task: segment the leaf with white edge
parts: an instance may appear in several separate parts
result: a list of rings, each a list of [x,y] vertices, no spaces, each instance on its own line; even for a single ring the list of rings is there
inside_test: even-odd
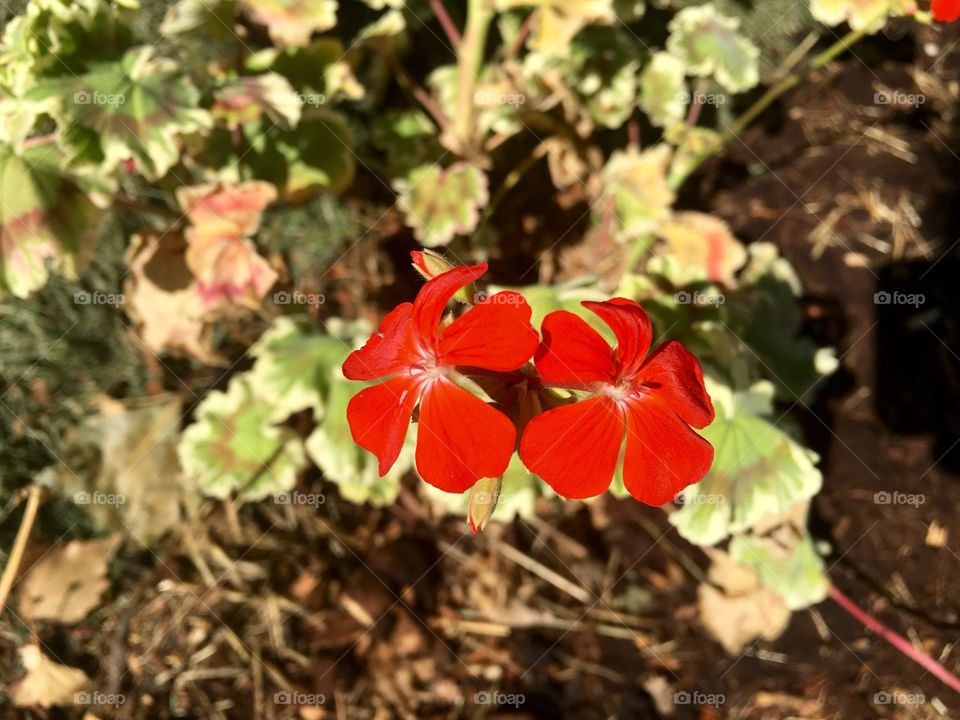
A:
[[[759,576],[761,584],[784,600],[791,611],[804,609],[825,599],[829,591],[829,583],[823,561],[817,552],[812,539],[805,531],[802,536],[792,538],[792,542],[784,545],[769,537],[759,537],[744,535],[735,536],[730,542],[729,551],[735,561],[754,567]]]
[[[308,45],[312,34],[328,30],[336,26],[338,5],[337,0],[241,0],[242,7],[254,22],[265,26],[273,43],[280,47],[300,47]]]
[[[737,392],[706,374],[705,383],[716,410],[716,420],[699,433],[715,447],[714,465],[702,481],[687,488],[678,499],[684,507],[669,516],[669,520],[686,540],[702,546],[714,545],[730,535],[748,530],[765,518],[782,516],[798,501],[810,498],[818,492],[822,484],[822,476],[816,465],[818,458],[814,452],[800,445],[785,432],[772,423],[774,387],[769,381],[758,381],[746,391]]]
[[[42,145],[16,154],[10,146],[0,146],[0,294],[8,292],[23,299],[46,283],[50,268],[68,277],[74,277],[83,270],[91,257],[100,213],[73,180],[63,175],[58,166],[58,152],[51,145]]]
[[[703,77],[713,76],[720,85],[729,92],[742,92],[755,86],[759,81],[759,49],[738,32],[740,19],[723,16],[712,4],[687,7],[677,13],[669,24],[670,37],[667,42],[667,51],[685,63],[687,74]]]
[[[747,253],[743,245],[735,238],[726,222],[714,216],[697,212],[680,212],[660,225],[657,232],[683,267],[688,270],[687,283],[702,280],[729,286],[733,281],[735,272],[746,262]]]
[[[418,240],[427,247],[434,247],[448,243],[458,235],[471,233],[476,227],[480,216],[479,209],[488,203],[488,183],[485,173],[477,167],[464,162],[458,162],[445,169],[435,166],[423,165],[414,169],[404,178],[395,181],[395,188],[398,193],[398,205],[405,214],[407,224],[412,227]]]
[[[577,93],[591,120],[598,125],[609,128],[619,128],[630,116],[636,107],[639,93],[639,78],[640,62],[637,56],[634,38],[619,28],[589,27],[580,32],[574,39],[561,65],[568,83]]]
[[[339,367],[329,369],[328,381],[329,389],[324,399],[326,412],[323,420],[306,441],[306,449],[310,458],[323,473],[325,478],[337,485],[340,495],[346,500],[355,504],[370,503],[375,506],[388,506],[396,500],[403,475],[412,468],[415,445],[415,433],[409,432],[397,461],[382,478],[378,473],[378,462],[375,456],[359,447],[354,441],[346,416],[346,408],[350,400],[364,386],[345,380]]]
[[[257,252],[248,238],[257,231],[263,210],[276,199],[276,189],[267,182],[253,181],[236,185],[208,185],[181,187],[177,192],[177,198],[191,224],[185,232],[187,242],[186,263],[196,278],[199,295],[204,305],[210,307],[232,302],[256,309],[260,307],[264,296],[277,279],[277,274]]]
[[[301,117],[301,104],[300,95],[296,93],[286,78],[274,72],[270,72],[261,75],[237,77],[227,82],[215,91],[211,113],[214,119],[224,123],[228,129],[235,129],[243,124],[257,120],[264,114],[281,128],[289,130],[296,126]]]
[[[44,96],[54,89],[60,93],[61,104],[56,116],[63,129],[62,141],[69,146],[84,142],[97,142],[101,173],[110,173],[129,160],[135,161],[137,171],[149,180],[158,180],[179,160],[181,151],[178,137],[207,130],[212,124],[209,112],[197,107],[201,95],[173,60],[152,58],[152,48],[142,47],[128,51],[119,62],[93,64],[88,72],[80,76],[40,82],[34,92]],[[87,153],[80,153],[74,148],[79,157],[92,157]]]
[[[538,52],[559,55],[567,51],[573,38],[585,27],[590,24],[615,24],[617,19],[612,0],[496,0],[494,4],[498,10],[507,10],[519,7],[535,7],[538,14],[530,42],[531,48]]]
[[[686,69],[683,61],[666,52],[656,52],[643,70],[640,81],[640,107],[647,115],[652,125],[663,128],[674,125],[684,118],[686,111],[687,88],[685,79]]]
[[[233,376],[226,392],[212,390],[197,408],[195,422],[186,428],[178,445],[178,456],[185,473],[206,495],[223,498],[235,491],[244,500],[257,500],[291,490],[295,486],[297,472],[303,467],[305,460],[303,445],[299,437],[289,429],[279,427],[273,423],[274,409],[270,399],[258,394],[247,374]]]
[[[282,317],[275,320],[272,326],[258,341],[250,351],[257,360],[249,376],[260,393],[271,399],[272,419],[282,421],[294,413],[309,408],[316,408],[316,420],[322,418],[324,403],[322,398],[330,389],[330,373],[341,366],[351,348],[345,341],[330,334],[306,333],[290,318]]]
[[[37,645],[27,644],[19,649],[20,660],[27,674],[11,686],[10,695],[15,707],[38,707],[45,708],[72,705],[76,703],[75,695],[89,684],[90,678],[80,669],[63,665],[48,658]]]
[[[310,107],[317,107],[341,100],[358,100],[364,97],[365,91],[356,78],[348,61],[346,49],[339,39],[332,37],[319,37],[305,47],[287,48],[268,48],[254,53],[245,60],[245,68],[255,72],[272,71],[285,77],[299,94],[304,105]]]
[[[810,0],[810,14],[818,21],[830,26],[835,26],[846,21],[852,30],[857,31],[867,29],[872,33],[880,30],[890,15],[911,14],[916,11],[916,3],[911,0]]]
[[[594,209],[595,216],[602,222],[605,213],[612,210],[617,239],[622,242],[637,240],[655,231],[659,224],[669,219],[676,194],[668,184],[666,174],[670,163],[672,152],[669,146],[661,144],[641,151],[633,147],[613,152],[603,171],[603,192],[601,200]]]

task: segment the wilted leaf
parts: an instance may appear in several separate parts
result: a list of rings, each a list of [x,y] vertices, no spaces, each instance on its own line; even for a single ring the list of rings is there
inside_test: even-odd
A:
[[[46,620],[66,624],[73,624],[81,621],[95,608],[99,606],[101,596],[110,584],[107,578],[108,560],[118,542],[118,537],[110,537],[99,540],[87,541],[73,540],[50,551],[29,572],[20,587],[20,614],[27,620]]]
[[[221,121],[230,129],[235,129],[241,125],[257,120],[265,113],[273,122],[285,129],[292,129],[300,121],[301,103],[300,97],[282,75],[273,72],[260,75],[239,77],[229,81],[214,93],[214,102],[210,112],[215,119]]]
[[[716,448],[713,467],[702,481],[687,488],[681,495],[683,508],[669,516],[669,520],[687,540],[702,546],[716,544],[731,534],[746,531],[766,517],[779,517],[798,501],[813,497],[821,487],[822,475],[815,465],[817,455],[799,444],[771,422],[774,386],[766,381],[759,381],[747,390],[737,392],[707,375],[704,380],[716,411],[715,422],[699,432]]]
[[[603,171],[603,198],[595,211],[601,219],[608,208],[612,206],[618,239],[622,242],[632,241],[654,232],[660,223],[670,217],[675,194],[667,182],[666,174],[671,158],[671,150],[669,146],[661,144],[642,151],[632,147],[613,152]]]
[[[263,297],[277,279],[277,275],[264,258],[259,255],[248,237],[257,231],[263,210],[276,199],[276,189],[268,183],[253,181],[233,186],[207,185],[180,188],[177,193],[178,201],[192,224],[184,233],[188,244],[186,263],[196,278],[199,295],[206,307],[215,306],[223,302],[233,302],[255,309],[259,308]]]
[[[186,241],[180,233],[146,232],[133,235],[125,257],[131,271],[124,284],[124,309],[135,324],[143,342],[154,353],[172,352],[193,357],[207,364],[216,365],[224,361],[214,351],[211,325],[205,319],[207,314],[197,290],[197,282],[186,263]]]
[[[811,538],[804,529],[799,537],[794,536],[786,543],[782,544],[772,537],[736,536],[731,540],[729,551],[733,560],[753,567],[758,574],[762,585],[781,598],[792,611],[800,610],[824,600],[829,593],[829,583],[822,559],[817,553]]]
[[[139,172],[149,180],[159,180],[178,160],[180,155],[179,136],[208,129],[211,125],[210,114],[198,107],[200,93],[180,71],[176,62],[166,59],[153,59],[151,48],[137,48],[127,52],[119,62],[93,63],[89,71],[80,76],[39,83],[36,92],[44,95],[54,89],[63,96],[58,117],[63,127],[63,143],[73,151],[75,164],[84,164],[97,159],[101,172],[112,173],[121,163],[133,159]]]
[[[670,53],[684,62],[688,74],[702,77],[713,76],[720,85],[729,92],[742,92],[755,86],[759,81],[759,50],[745,37],[738,33],[740,22],[737,18],[727,17],[718,12],[712,4],[683,8],[669,23],[670,36],[666,46]]]
[[[5,291],[22,298],[46,284],[49,267],[71,278],[84,268],[92,252],[99,212],[77,185],[59,172],[57,164],[57,151],[49,145],[34,147],[18,156],[10,146],[0,146],[0,262],[0,295]]]
[[[90,678],[80,669],[62,665],[48,658],[37,645],[29,644],[19,649],[21,662],[27,671],[26,675],[13,686],[10,692],[15,707],[29,707],[36,706],[44,708],[75,704],[75,694],[90,682]]]
[[[406,177],[395,182],[395,188],[399,195],[397,203],[406,216],[407,224],[412,227],[417,238],[424,246],[433,247],[448,243],[457,235],[470,233],[475,229],[480,216],[479,209],[488,202],[488,187],[486,175],[478,167],[459,161],[445,170],[437,166],[421,166],[411,171]]]
[[[690,282],[704,279],[724,285],[732,284],[735,272],[746,262],[747,254],[743,245],[735,238],[726,222],[713,216],[697,212],[680,212],[659,226],[658,233],[666,242],[670,251],[685,268],[691,269]]]
[[[698,588],[700,619],[708,633],[732,655],[739,654],[745,646],[758,638],[774,640],[781,635],[789,623],[791,611],[780,597],[760,585],[757,576],[749,566],[740,565],[724,553],[715,550],[711,555],[713,561],[709,573],[710,583],[702,583]]]
[[[223,498],[235,491],[242,499],[257,500],[292,489],[296,481],[296,474],[305,462],[302,441],[289,429],[277,427],[272,420],[274,412],[270,399],[257,394],[247,375],[236,375],[231,379],[227,392],[211,391],[197,408],[195,422],[184,430],[178,448],[178,454],[185,473],[206,495]]]
[[[280,47],[308,45],[312,33],[332,29],[336,24],[337,0],[241,0],[243,7],[252,20],[267,27],[271,40]]]
[[[667,52],[658,52],[653,54],[643,71],[640,83],[640,107],[648,116],[651,123],[659,127],[668,127],[681,121],[684,117],[686,110],[684,99],[686,88],[684,63]]]

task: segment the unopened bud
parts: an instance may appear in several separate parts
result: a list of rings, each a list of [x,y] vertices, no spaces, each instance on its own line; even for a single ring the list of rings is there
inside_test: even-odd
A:
[[[468,510],[468,517],[471,529],[475,535],[483,530],[496,508],[502,485],[502,477],[497,478],[480,478],[470,491]]]

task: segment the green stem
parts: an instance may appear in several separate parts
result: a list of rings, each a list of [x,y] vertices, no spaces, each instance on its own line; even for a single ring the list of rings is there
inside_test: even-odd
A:
[[[476,105],[474,96],[477,79],[483,63],[484,51],[489,27],[494,15],[488,0],[469,0],[466,24],[462,42],[459,48],[459,90],[457,107],[451,130],[454,139],[461,153],[471,147]]]

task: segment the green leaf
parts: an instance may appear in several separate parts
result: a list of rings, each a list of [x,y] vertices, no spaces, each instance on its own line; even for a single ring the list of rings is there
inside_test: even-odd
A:
[[[666,52],[658,52],[653,54],[649,62],[644,68],[640,82],[640,107],[648,116],[653,125],[659,127],[669,127],[683,120],[686,110],[684,98],[687,89],[685,79],[685,66],[683,61]]]
[[[798,501],[808,499],[818,492],[822,483],[822,475],[816,467],[817,455],[799,444],[770,421],[774,388],[768,381],[759,381],[745,391],[737,392],[707,375],[705,379],[708,392],[716,410],[716,421],[699,433],[715,447],[715,458],[711,470],[702,481],[687,488],[681,495],[682,509],[670,515],[669,519],[683,537],[696,544],[707,546],[716,544],[731,534],[746,531],[764,519],[783,515]]]
[[[738,32],[740,20],[720,14],[713,5],[709,4],[685,8],[676,14],[669,24],[670,37],[667,42],[667,48],[670,53],[684,62],[688,74],[703,77],[713,76],[719,84],[729,92],[741,92],[755,86],[759,81],[759,50],[746,38]]]
[[[7,291],[22,299],[46,283],[50,268],[68,277],[73,277],[86,266],[92,252],[100,212],[74,182],[61,173],[58,166],[58,152],[50,145],[43,145],[18,154],[9,146],[0,146],[0,289],[0,294]]]
[[[385,506],[394,503],[399,492],[401,478],[413,465],[415,434],[409,432],[397,461],[384,477],[378,477],[378,459],[355,443],[346,416],[347,404],[353,396],[367,385],[346,380],[338,367],[328,369],[327,382],[330,388],[325,398],[326,413],[324,420],[307,439],[306,446],[309,456],[322,471],[326,479],[336,484],[343,499],[358,504],[368,502],[376,506]]]
[[[672,153],[670,146],[661,144],[642,151],[633,147],[613,152],[603,171],[603,191],[601,200],[594,210],[596,222],[604,222],[604,212],[612,210],[617,239],[623,242],[634,241],[654,232],[660,223],[669,218],[675,198],[674,190],[668,185],[666,175]]]
[[[752,566],[758,573],[761,584],[782,598],[792,611],[801,610],[825,599],[829,591],[829,582],[822,559],[817,552],[812,539],[806,531],[804,534],[785,546],[770,537],[736,536],[730,541],[729,552],[734,560]]]
[[[200,92],[179,71],[177,63],[164,59],[152,59],[151,48],[142,47],[127,52],[120,62],[94,64],[90,71],[80,76],[48,81],[39,84],[35,91],[43,97],[53,90],[60,92],[61,104],[56,117],[64,130],[63,139],[68,146],[78,144],[78,138],[98,140],[101,173],[111,173],[122,163],[130,159],[135,160],[137,170],[149,180],[159,180],[180,158],[179,136],[204,130],[211,126],[210,114],[197,107]],[[83,135],[68,130],[74,125],[89,132]]]
[[[392,110],[374,117],[371,126],[371,142],[385,153],[388,167],[392,176],[406,175],[414,168],[425,163],[434,163],[442,157],[443,151],[438,139],[437,128],[425,113],[418,110],[404,111]]]
[[[338,5],[337,0],[241,0],[242,7],[253,21],[265,26],[273,43],[280,47],[301,47],[309,45],[311,34],[328,30],[336,26]]]
[[[341,41],[333,37],[323,37],[313,40],[308,46],[289,48],[268,48],[255,53],[246,59],[245,67],[253,72],[273,71],[285,77],[300,94],[304,106],[317,107],[342,99],[359,100],[364,96],[364,89],[355,78],[350,64],[345,60],[347,53]]]
[[[282,317],[275,320],[272,326],[250,350],[256,361],[250,375],[251,382],[257,387],[259,393],[270,400],[272,420],[282,421],[292,414],[308,408],[315,408],[318,421],[324,414],[324,398],[331,390],[331,373],[339,368],[352,348],[337,336],[305,333],[291,318]]]
[[[464,162],[458,162],[445,169],[436,166],[424,165],[415,168],[404,178],[397,180],[394,185],[399,196],[397,203],[406,216],[407,224],[413,228],[415,236],[424,246],[433,247],[448,243],[456,236],[470,234],[476,227],[480,216],[479,209],[489,201],[487,177],[479,168]]]
[[[234,492],[245,500],[260,500],[270,495],[288,491],[294,487],[297,473],[306,460],[301,440],[291,430],[273,425],[274,408],[271,403],[257,393],[248,375],[241,374],[233,377],[226,392],[212,390],[197,408],[195,422],[186,428],[178,445],[178,454],[185,474],[195,482],[206,495],[223,498]]]

